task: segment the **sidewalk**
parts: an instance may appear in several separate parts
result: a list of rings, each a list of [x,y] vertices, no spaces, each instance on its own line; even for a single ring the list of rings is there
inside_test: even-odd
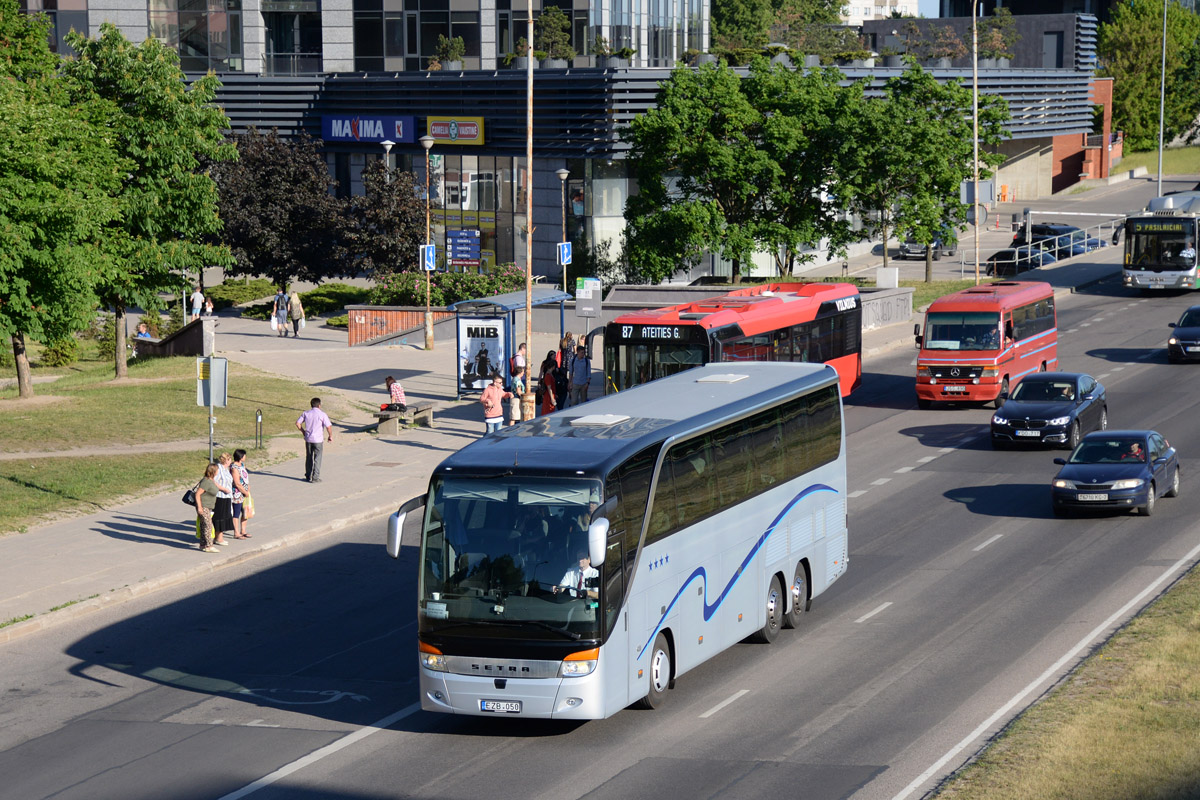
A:
[[[0,642],[7,642],[86,613],[164,588],[273,550],[372,520],[379,524],[380,558],[384,557],[384,517],[408,499],[425,491],[431,470],[445,457],[480,436],[484,424],[475,395],[455,401],[454,344],[440,341],[431,353],[416,344],[348,349],[344,331],[311,325],[300,339],[276,337],[266,322],[221,316],[217,330],[218,355],[311,384],[314,395],[336,393],[348,399],[353,410],[335,422],[333,443],[325,445],[321,484],[304,483],[302,457],[257,471],[254,452],[248,456],[257,515],[249,524],[252,540],[235,540],[215,554],[203,554],[196,548],[193,511],[181,504],[182,491],[146,498],[117,508],[38,527],[26,533],[0,537],[0,623],[30,616],[0,629]],[[407,428],[394,438],[362,432],[374,420],[369,412],[385,399],[383,381],[389,374],[401,382],[410,401],[434,402],[436,428]],[[1021,280],[1046,280],[1066,292],[1119,273],[1121,247],[1111,247],[1046,268],[1022,273]],[[862,340],[865,361],[912,341],[912,325],[908,322],[866,332]],[[537,334],[530,350],[534,366],[557,344],[555,335]],[[894,261],[903,279],[924,279],[924,261]],[[882,264],[878,255],[852,258],[850,274],[864,274]],[[935,262],[935,279],[957,278],[960,267],[957,259]],[[1011,231],[981,233],[993,250],[1011,241]],[[840,263],[834,272],[808,272],[804,277],[840,273]],[[303,405],[305,399],[287,398],[288,404]],[[593,393],[600,392],[599,377],[593,379]]]

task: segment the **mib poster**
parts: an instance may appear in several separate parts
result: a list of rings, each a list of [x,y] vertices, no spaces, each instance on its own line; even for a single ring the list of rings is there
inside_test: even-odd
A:
[[[490,317],[476,318],[458,317],[459,385],[464,390],[484,390],[495,374],[501,375],[507,384],[509,379],[504,368],[506,357],[503,319]]]

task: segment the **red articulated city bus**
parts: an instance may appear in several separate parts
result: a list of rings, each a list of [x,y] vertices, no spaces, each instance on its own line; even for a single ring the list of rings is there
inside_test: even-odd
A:
[[[927,409],[936,401],[970,401],[993,402],[998,409],[1013,386],[1028,373],[1057,369],[1057,328],[1054,290],[1048,283],[1003,281],[969,288],[940,298],[927,309],[923,336],[919,323],[914,331],[919,352],[917,361],[916,388],[919,408]]]
[[[653,310],[645,310],[622,315],[606,326],[604,334],[605,392],[612,393],[711,362],[770,361],[820,362],[832,365],[839,374],[840,392],[845,397],[861,383],[861,301],[856,285],[844,283],[772,283],[752,286],[705,300]]]

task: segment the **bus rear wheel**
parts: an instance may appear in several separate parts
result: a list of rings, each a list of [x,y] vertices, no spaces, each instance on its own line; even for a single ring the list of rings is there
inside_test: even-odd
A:
[[[776,639],[783,623],[785,604],[785,599],[779,575],[774,575],[771,579],[766,599],[766,621],[763,627],[751,637],[756,642],[770,644]]]
[[[661,632],[656,635],[653,646],[649,663],[650,681],[649,692],[638,704],[641,709],[654,709],[660,707],[665,699],[665,694],[671,684],[671,656],[668,642],[666,636]]]
[[[783,621],[783,628],[792,629],[798,627],[808,606],[808,587],[807,572],[803,562],[799,562],[796,567],[795,574],[790,589],[790,609],[785,615]]]

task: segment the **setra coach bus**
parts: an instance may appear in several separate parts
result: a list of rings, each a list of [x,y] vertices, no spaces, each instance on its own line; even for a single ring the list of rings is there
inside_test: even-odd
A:
[[[604,328],[605,394],[610,394],[710,362],[782,361],[830,364],[839,374],[841,395],[846,396],[861,384],[861,301],[856,285],[844,283],[771,283],[747,287],[700,301],[621,315]]]
[[[935,300],[927,309],[923,335],[919,323],[913,328],[918,348],[916,387],[919,409],[929,409],[934,401],[970,401],[993,402],[998,409],[1007,397],[1010,388],[1028,373],[1057,369],[1057,321],[1053,287],[1044,282],[999,281],[965,289]]]
[[[422,709],[455,714],[579,720],[609,717],[632,703],[655,708],[678,677],[747,637],[768,643],[800,621],[809,604],[847,570],[846,464],[842,409],[835,370],[824,365],[748,363],[706,365],[484,436],[443,461],[432,474],[427,494],[403,505],[388,522],[387,550],[397,558],[405,519],[420,512],[418,618],[419,687]]]
[[[1145,213],[1129,217],[1124,224],[1125,242],[1123,273],[1124,286],[1143,290],[1200,289],[1200,274],[1197,269],[1196,245],[1200,240],[1197,235],[1200,230],[1200,191],[1189,191],[1159,197],[1150,201]]]

